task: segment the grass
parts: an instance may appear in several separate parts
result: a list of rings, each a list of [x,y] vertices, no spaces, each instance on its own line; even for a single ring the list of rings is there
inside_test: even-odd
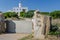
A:
[[[60,32],[50,32],[49,35],[60,35]]]
[[[21,39],[18,40],[32,40],[33,36],[32,34],[29,35]]]

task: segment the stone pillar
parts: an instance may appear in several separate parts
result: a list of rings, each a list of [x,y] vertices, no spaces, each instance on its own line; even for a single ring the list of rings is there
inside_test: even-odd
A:
[[[46,27],[46,35],[49,33],[51,24],[51,17],[47,16]]]
[[[51,21],[50,22],[51,17],[43,15],[42,16],[39,12],[38,14],[36,10],[34,13],[34,38],[39,39],[44,39],[45,37],[49,32],[50,31],[50,27]]]
[[[2,13],[0,13],[0,33],[5,32],[5,26],[4,17]]]
[[[44,31],[44,16],[38,13],[36,13],[37,11],[34,12],[35,16],[34,14],[34,21],[35,19],[34,24],[34,38],[37,39],[44,39],[45,37],[43,33]]]

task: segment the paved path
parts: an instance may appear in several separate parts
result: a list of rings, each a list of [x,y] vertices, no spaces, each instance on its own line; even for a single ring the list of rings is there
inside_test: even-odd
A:
[[[0,36],[0,40],[17,40],[29,35],[30,34],[1,34]]]

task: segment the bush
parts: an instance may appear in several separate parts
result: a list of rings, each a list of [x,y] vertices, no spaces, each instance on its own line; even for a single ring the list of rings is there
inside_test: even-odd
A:
[[[13,12],[7,12],[3,13],[3,14],[5,18],[17,17],[18,16],[17,13]]]
[[[52,25],[50,28],[49,36],[50,35],[59,35],[60,33],[58,30],[58,29],[57,25]]]
[[[25,12],[20,12],[20,16],[22,17],[25,17]]]
[[[57,25],[52,25],[50,28],[50,32],[56,32],[58,29]]]
[[[27,12],[20,12],[20,16],[22,17],[31,18],[33,17],[34,13],[35,10],[30,10]]]
[[[50,13],[50,17],[51,15],[54,19],[59,18],[60,18],[60,11],[54,11]]]
[[[49,32],[49,35],[60,35],[60,32],[56,32],[58,31],[54,32]]]

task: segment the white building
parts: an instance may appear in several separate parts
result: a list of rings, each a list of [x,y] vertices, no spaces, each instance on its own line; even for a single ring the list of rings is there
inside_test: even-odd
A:
[[[24,11],[25,12],[29,11],[28,10],[28,8],[26,7],[22,7],[22,4],[20,2],[18,7],[14,7],[12,11],[18,13],[18,16],[20,16],[20,12]]]

